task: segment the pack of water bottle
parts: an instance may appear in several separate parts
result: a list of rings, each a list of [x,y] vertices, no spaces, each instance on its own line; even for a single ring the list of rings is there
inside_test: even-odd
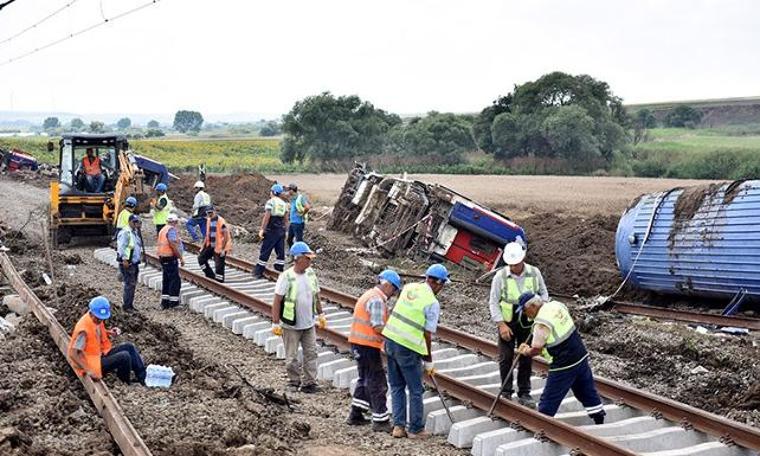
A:
[[[151,364],[147,367],[146,372],[145,385],[149,387],[169,388],[172,384],[172,380],[175,374],[172,368],[165,366]]]

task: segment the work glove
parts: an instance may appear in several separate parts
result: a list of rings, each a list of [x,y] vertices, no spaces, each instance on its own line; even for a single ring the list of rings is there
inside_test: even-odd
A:
[[[423,364],[424,372],[429,376],[433,376],[436,372],[435,368],[434,367],[434,363],[431,361],[425,361]]]
[[[327,324],[327,322],[326,318],[324,314],[319,314],[317,318],[317,324],[320,329],[322,329],[326,328]]]
[[[282,330],[281,326],[278,324],[274,324],[272,328],[272,333],[276,336],[282,336],[283,331]]]

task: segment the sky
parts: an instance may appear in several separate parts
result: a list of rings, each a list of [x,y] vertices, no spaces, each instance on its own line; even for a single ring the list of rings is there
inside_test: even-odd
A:
[[[71,2],[71,6],[30,31],[0,45],[0,110],[90,113],[155,113],[168,117],[179,109],[199,110],[208,118],[242,112],[270,118],[286,113],[297,100],[328,90],[337,95],[355,94],[388,111],[405,114],[431,112],[476,112],[517,85],[556,70],[589,75],[608,82],[615,94],[632,103],[760,95],[760,2],[735,0],[625,0],[422,1],[296,0],[161,0],[151,6],[12,63],[4,62],[140,5],[147,0],[18,0],[0,11],[0,42]]]

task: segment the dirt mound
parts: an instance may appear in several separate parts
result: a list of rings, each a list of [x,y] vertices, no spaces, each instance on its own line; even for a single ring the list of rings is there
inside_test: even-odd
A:
[[[271,186],[274,183],[258,172],[232,175],[208,175],[205,183],[213,203],[222,216],[232,223],[240,225],[253,232],[258,232],[260,218],[263,212],[263,207],[269,196]],[[193,186],[197,178],[191,174],[183,174],[179,182],[172,184],[169,193],[175,206],[189,213],[192,207],[195,191]]]

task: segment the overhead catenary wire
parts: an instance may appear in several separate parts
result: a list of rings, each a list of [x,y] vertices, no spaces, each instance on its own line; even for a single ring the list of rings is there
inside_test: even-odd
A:
[[[68,3],[62,6],[33,24],[23,29],[15,34],[4,39],[0,42],[0,46],[11,41],[16,38],[33,29],[37,27],[58,14],[68,8],[80,0],[70,0]]]
[[[148,2],[131,9],[118,14],[112,17],[108,18],[79,30],[56,40],[11,58],[0,63],[0,67],[7,65],[54,46],[63,42],[81,35],[107,24],[115,21],[153,5],[159,2],[161,0],[152,0]]]

